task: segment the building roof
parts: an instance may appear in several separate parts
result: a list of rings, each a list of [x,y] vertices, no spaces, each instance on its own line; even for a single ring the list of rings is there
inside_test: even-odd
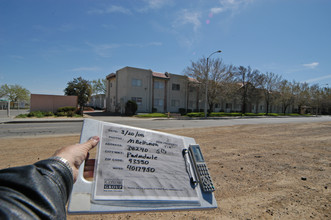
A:
[[[159,78],[168,79],[170,78],[167,72],[166,73],[162,73],[154,72],[152,73],[153,77]]]
[[[107,74],[106,79],[115,78],[116,76],[116,74],[114,73],[112,73],[108,75]]]

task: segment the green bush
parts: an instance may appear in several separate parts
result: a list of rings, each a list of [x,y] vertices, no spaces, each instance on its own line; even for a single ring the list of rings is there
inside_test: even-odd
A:
[[[57,109],[57,112],[68,112],[72,111],[76,112],[77,108],[75,107],[69,106],[65,106],[67,107],[61,107]]]
[[[67,116],[69,117],[73,117],[77,114],[73,111],[69,111],[68,113],[67,111]]]
[[[152,113],[148,114],[138,115],[136,117],[146,118],[151,117],[167,117],[167,114],[159,113]]]
[[[264,113],[246,113],[243,115],[248,116],[263,116],[266,114]]]
[[[49,111],[50,112],[43,112],[44,116],[48,117],[53,116],[54,116],[54,113]]]
[[[135,104],[137,103],[131,100],[128,100],[125,106],[125,115],[130,116],[134,115],[136,112],[138,108],[137,104]]]
[[[275,113],[268,113],[268,116],[279,116],[279,114]]]
[[[209,114],[211,115],[209,116],[214,117],[221,117],[228,116],[233,117],[238,116],[242,116],[242,114],[240,113],[234,113],[218,112],[213,112]]]
[[[192,113],[188,113],[187,116],[190,117],[204,117],[204,112],[190,112]]]
[[[179,108],[179,112],[181,115],[185,115],[186,113],[186,109],[184,108]]]
[[[31,117],[35,117],[40,118],[44,117],[44,116],[43,112],[39,111],[33,111],[35,112],[31,112],[26,116]]]
[[[20,114],[15,117],[16,118],[24,118],[28,117],[28,114]]]
[[[61,117],[67,116],[67,113],[65,112],[58,112],[57,111],[56,116]]]

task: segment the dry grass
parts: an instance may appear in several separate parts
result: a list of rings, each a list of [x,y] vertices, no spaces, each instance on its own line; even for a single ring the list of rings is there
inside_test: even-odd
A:
[[[200,144],[216,188],[215,196],[217,200],[219,208],[213,210],[166,212],[128,213],[118,214],[70,215],[67,219],[202,219],[307,219],[311,218],[322,219],[331,219],[331,122],[323,123],[287,124],[263,125],[246,125],[200,129],[167,130],[166,132],[195,138],[196,142]],[[0,168],[4,168],[32,163],[38,160],[49,157],[60,146],[76,143],[80,140],[78,136],[68,136],[64,137],[51,137],[29,138],[1,139],[0,146],[3,152],[0,156]]]

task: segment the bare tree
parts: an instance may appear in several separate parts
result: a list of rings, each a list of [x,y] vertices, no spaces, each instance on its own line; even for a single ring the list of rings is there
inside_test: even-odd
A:
[[[105,79],[97,79],[99,80],[94,80],[91,82],[92,90],[92,94],[96,94],[94,95],[101,94],[106,94],[106,90],[107,80]]]
[[[255,85],[255,80],[260,71],[256,70],[252,70],[250,66],[246,68],[240,65],[237,69],[238,82],[240,83],[241,105],[242,103],[242,114],[245,114],[247,110],[247,105],[249,101],[250,104],[252,99],[253,100],[254,99],[254,95],[258,95],[255,93],[257,92],[254,83]]]
[[[289,106],[294,104],[294,83],[290,83],[290,82],[286,80],[282,80],[279,84],[279,95],[278,100],[282,107],[282,111],[284,115],[286,114],[286,110],[287,110]]]
[[[298,107],[298,113],[302,114],[309,105],[311,97],[310,96],[308,83],[301,83],[295,82],[294,89],[295,98],[295,102]]]
[[[213,111],[215,104],[220,100],[220,96],[225,93],[225,90],[221,88],[224,87],[232,81],[233,81],[234,68],[231,66],[225,65],[221,59],[209,59],[209,68],[207,67],[207,59],[204,57],[196,62],[191,61],[191,66],[187,67],[184,71],[185,75],[189,76],[196,79],[204,85],[206,85],[206,73],[208,69],[209,69],[208,82],[208,99],[209,111]]]
[[[281,78],[280,76],[271,72],[268,72],[264,74],[259,74],[256,79],[256,80],[258,83],[259,88],[262,89],[266,106],[266,111],[265,109],[267,116],[269,113],[269,109],[273,101],[278,87],[280,82]]]

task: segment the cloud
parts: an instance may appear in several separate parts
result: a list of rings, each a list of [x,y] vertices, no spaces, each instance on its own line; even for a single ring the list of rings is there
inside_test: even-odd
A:
[[[150,10],[158,10],[164,7],[169,5],[173,5],[173,0],[144,0],[145,5],[142,8],[136,9],[138,12],[146,12]]]
[[[114,5],[107,7],[103,9],[93,9],[89,11],[88,10],[88,14],[104,14],[117,13],[128,14],[132,14],[130,10],[121,6],[117,6]]]
[[[227,11],[236,12],[237,12],[244,7],[245,7],[249,4],[255,1],[253,0],[219,0],[219,6],[211,8],[210,10],[212,14],[217,14],[222,13]]]
[[[146,3],[148,8],[153,9],[159,9],[166,5],[167,5],[172,2],[168,0],[144,0]]]
[[[331,79],[331,73],[330,75],[326,75],[321,77],[314,78],[304,81],[308,83],[309,83],[321,81],[327,79]]]
[[[177,17],[174,21],[173,23],[173,27],[177,28],[186,25],[192,25],[195,32],[197,32],[197,31],[201,25],[201,20],[200,22],[201,14],[202,13],[194,11],[190,11],[187,9],[183,9],[178,13]]]
[[[303,65],[303,66],[309,68],[313,69],[317,67],[319,64],[318,62],[312,62],[314,63],[304,64]]]

